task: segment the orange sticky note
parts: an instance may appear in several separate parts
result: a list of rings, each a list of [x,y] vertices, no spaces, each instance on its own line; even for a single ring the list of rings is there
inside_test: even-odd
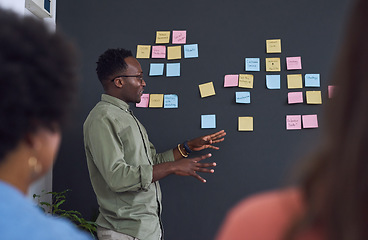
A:
[[[209,82],[204,84],[199,85],[200,95],[201,93],[201,98],[202,98],[215,95],[215,91],[214,87],[213,82]]]

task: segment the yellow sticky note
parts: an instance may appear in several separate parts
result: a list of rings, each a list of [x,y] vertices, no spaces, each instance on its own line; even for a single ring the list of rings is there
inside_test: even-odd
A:
[[[269,53],[281,53],[281,39],[269,39],[271,40],[266,40],[266,52]]]
[[[307,104],[322,104],[322,102],[321,91],[306,91],[306,100]]]
[[[213,82],[209,82],[204,84],[199,85],[200,95],[201,93],[201,98],[202,98],[215,95],[215,91],[214,87]]]
[[[238,87],[245,88],[253,88],[253,86],[254,76],[250,74],[239,74],[239,80]]]
[[[150,58],[150,54],[151,46],[149,45],[137,45],[137,51],[136,58]]]
[[[239,117],[238,120],[238,131],[253,131],[253,117]]]
[[[181,50],[181,46],[174,46],[170,47],[167,47],[168,54],[167,57],[168,60],[179,59],[183,58],[182,57],[181,52],[182,52]]]
[[[163,106],[164,94],[150,94],[149,105],[150,108],[162,108]]]
[[[169,43],[170,39],[170,31],[157,31],[156,34],[156,44],[164,44]]]
[[[266,71],[273,71],[271,72],[277,71],[281,71],[281,67],[280,58],[266,58]]]
[[[302,75],[300,74],[290,74],[288,75],[287,76],[287,81],[288,89],[292,89],[303,88],[303,86]]]

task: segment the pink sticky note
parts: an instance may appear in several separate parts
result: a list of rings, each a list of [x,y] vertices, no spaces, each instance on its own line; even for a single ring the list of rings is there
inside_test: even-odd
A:
[[[289,92],[288,95],[288,104],[303,103],[303,93],[301,92]]]
[[[330,85],[328,87],[328,97],[331,98],[332,98],[334,93],[335,87],[336,86]]]
[[[224,82],[224,87],[237,87],[238,85],[239,79],[239,75],[225,75]]]
[[[287,70],[293,70],[302,69],[301,61],[301,57],[300,56],[298,57],[287,57],[286,60],[287,66]]]
[[[318,128],[318,122],[317,115],[315,114],[313,115],[303,115],[302,118],[303,124],[303,128]]]
[[[173,31],[172,34],[172,43],[175,44],[186,44],[186,31]]]
[[[166,58],[166,46],[152,46],[152,58]]]
[[[289,130],[301,129],[301,115],[287,115],[286,118],[286,129]]]
[[[140,103],[136,103],[136,107],[145,108],[147,108],[149,104],[149,94],[142,94]]]

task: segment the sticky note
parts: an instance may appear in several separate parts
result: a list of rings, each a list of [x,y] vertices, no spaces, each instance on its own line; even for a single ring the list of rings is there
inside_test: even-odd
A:
[[[201,115],[201,128],[216,128],[216,115],[212,114],[208,115]]]
[[[169,77],[176,77],[180,76],[180,63],[167,63],[166,68],[166,76]]]
[[[250,102],[250,92],[237,92],[235,93],[236,103],[238,103],[249,104]]]
[[[189,45],[184,45],[184,58],[198,58],[198,44],[187,44]]]
[[[224,87],[234,87],[238,86],[238,83],[239,75],[225,75],[224,80]]]
[[[305,87],[320,87],[320,74],[306,74],[305,77]]]
[[[266,58],[266,71],[270,72],[271,71],[281,71],[281,67],[280,58]]]
[[[152,46],[152,58],[166,58],[166,46]]]
[[[303,86],[302,75],[300,74],[289,74],[288,76],[287,74],[287,79],[288,89],[292,89],[303,88]]]
[[[266,75],[266,85],[268,89],[280,89],[280,85],[281,79],[280,75]]]
[[[159,44],[164,44],[169,43],[170,39],[170,31],[157,31],[156,34],[156,42],[154,43]]]
[[[238,131],[253,131],[253,117],[238,117]]]
[[[164,63],[151,63],[150,65],[150,69],[149,76],[159,76],[163,75],[164,67]]]
[[[186,42],[186,32],[185,30],[183,31],[173,31],[172,34],[172,44],[185,44]]]
[[[316,114],[312,114],[314,115],[304,115],[302,116],[303,128],[318,128],[318,119]]]
[[[260,58],[245,58],[245,71],[260,71]]]
[[[167,47],[168,53],[167,59],[169,60],[180,59],[182,58],[181,51],[181,46],[170,46],[172,47]]]
[[[322,104],[322,102],[321,91],[306,91],[306,100],[307,104]]]
[[[151,46],[149,45],[137,45],[137,51],[136,58],[140,58],[149,59],[150,57]]]
[[[152,108],[162,108],[163,106],[163,102],[164,94],[150,94],[149,103],[149,107]]]
[[[266,40],[266,52],[269,53],[281,53],[281,39],[269,39],[271,40]]]
[[[289,130],[297,130],[301,129],[301,115],[287,115],[286,118],[286,129]]]
[[[331,85],[329,85],[328,88],[328,97],[331,98],[332,98],[335,90],[335,86]]]
[[[299,57],[286,57],[286,60],[287,70],[297,70],[302,69],[301,59],[300,55]]]
[[[164,97],[164,108],[178,108],[178,96],[175,94],[165,94]]]
[[[239,74],[239,82],[238,87],[243,88],[253,88],[254,76],[250,74]]]
[[[288,104],[303,103],[303,93],[301,92],[289,92],[288,95]]]
[[[136,107],[145,108],[147,108],[149,104],[149,94],[142,94],[141,99],[142,100],[138,103],[136,103]]]
[[[201,98],[202,98],[215,95],[215,91],[214,87],[213,82],[207,82],[209,83],[201,84],[199,85],[200,95],[201,93]]]

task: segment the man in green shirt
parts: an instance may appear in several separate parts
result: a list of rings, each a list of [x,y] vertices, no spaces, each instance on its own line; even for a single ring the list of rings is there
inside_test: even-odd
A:
[[[96,72],[105,92],[102,96],[100,101],[91,111],[84,124],[84,138],[87,161],[91,182],[97,197],[100,213],[97,219],[98,229],[98,236],[100,240],[124,239],[155,240],[163,239],[162,232],[162,225],[160,217],[161,211],[161,192],[158,180],[172,174],[184,176],[192,176],[205,183],[205,180],[197,172],[213,173],[215,171],[209,168],[216,166],[216,163],[200,163],[200,161],[212,155],[208,154],[194,158],[187,158],[190,152],[197,151],[207,148],[219,149],[211,144],[223,141],[226,134],[223,130],[210,135],[203,136],[180,144],[174,149],[161,153],[157,153],[154,147],[150,142],[146,130],[129,108],[129,103],[139,103],[146,83],[143,79],[143,73],[139,62],[133,57],[131,52],[123,49],[109,49],[99,57]]]

